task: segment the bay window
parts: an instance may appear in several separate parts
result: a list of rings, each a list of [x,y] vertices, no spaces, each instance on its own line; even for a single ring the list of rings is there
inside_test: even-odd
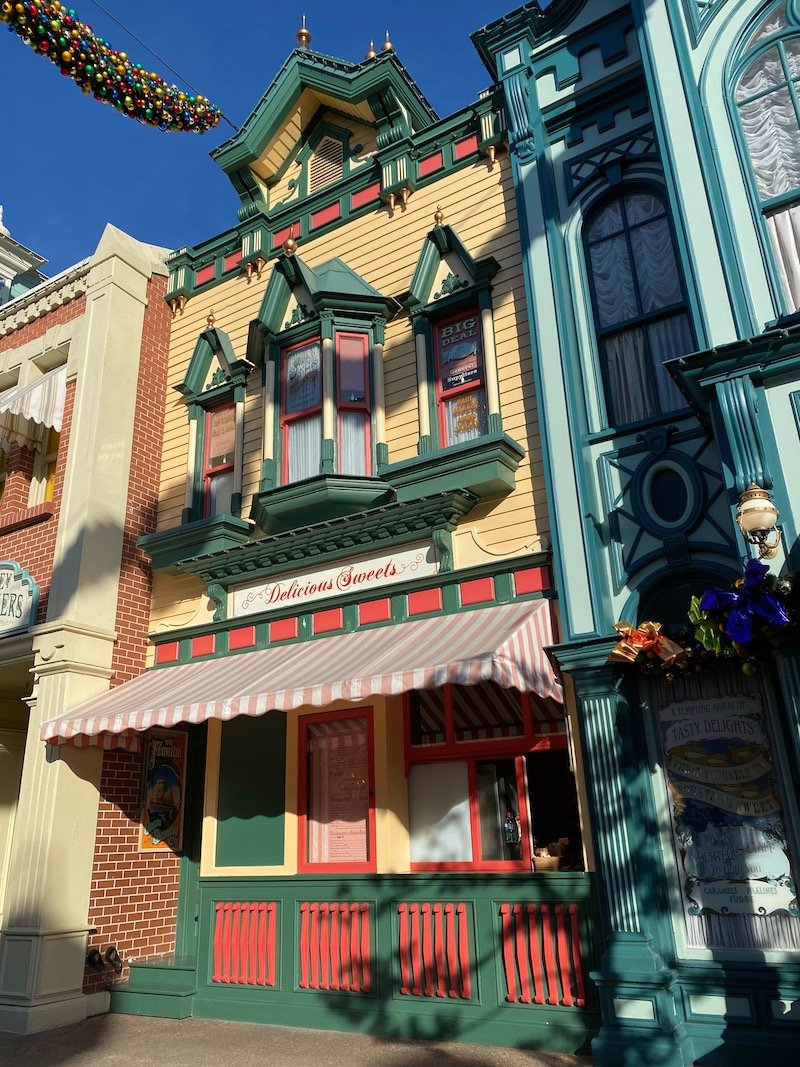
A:
[[[371,473],[369,378],[369,337],[363,333],[338,331],[336,335],[336,355],[338,434],[338,473],[365,476]]]
[[[282,420],[283,434],[283,480],[287,484],[320,474],[322,467],[322,359],[320,341],[316,340],[292,347],[284,351]]]

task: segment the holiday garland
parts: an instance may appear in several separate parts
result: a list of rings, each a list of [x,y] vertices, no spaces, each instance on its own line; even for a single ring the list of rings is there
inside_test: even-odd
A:
[[[60,68],[61,74],[72,78],[85,94],[93,93],[95,100],[113,105],[120,112],[162,130],[205,132],[219,123],[221,112],[200,95],[192,96],[167,83],[156,74],[130,62],[126,53],[114,50],[101,38],[95,36],[90,26],[77,20],[75,10],[56,1],[49,3],[3,0],[0,4],[0,20],[39,54],[45,56]]]

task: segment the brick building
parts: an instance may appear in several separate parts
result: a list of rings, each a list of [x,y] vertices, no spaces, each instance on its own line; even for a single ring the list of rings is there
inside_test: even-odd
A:
[[[93,1003],[82,994],[88,932],[93,926],[105,949],[119,934],[118,920],[104,904],[103,886],[111,877],[107,863],[92,863],[100,787],[100,831],[138,815],[127,800],[128,781],[141,778],[141,769],[121,766],[118,758],[102,770],[100,753],[46,752],[39,739],[39,723],[78,701],[136,676],[144,667],[151,578],[148,563],[136,541],[153,528],[159,475],[169,311],[163,299],[166,286],[165,250],[139,243],[109,225],[92,256],[0,306],[0,1028],[24,1033],[83,1018]]]

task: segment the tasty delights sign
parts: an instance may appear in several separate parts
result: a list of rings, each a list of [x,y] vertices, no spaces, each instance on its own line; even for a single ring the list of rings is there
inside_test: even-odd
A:
[[[312,602],[333,597],[367,593],[378,596],[387,585],[437,575],[440,563],[432,546],[416,545],[388,554],[372,554],[320,569],[295,573],[233,589],[230,594],[230,607],[232,617],[286,610],[307,605]]]

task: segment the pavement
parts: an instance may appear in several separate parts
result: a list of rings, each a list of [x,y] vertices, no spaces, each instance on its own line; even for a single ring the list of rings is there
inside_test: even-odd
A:
[[[179,1020],[111,1014],[93,1017],[75,1025],[31,1035],[0,1034],[0,1065],[35,1064],[40,1067],[80,1064],[84,1067],[280,1067],[483,1067],[591,1067],[591,1059],[575,1055],[453,1043],[399,1039],[194,1018]]]

